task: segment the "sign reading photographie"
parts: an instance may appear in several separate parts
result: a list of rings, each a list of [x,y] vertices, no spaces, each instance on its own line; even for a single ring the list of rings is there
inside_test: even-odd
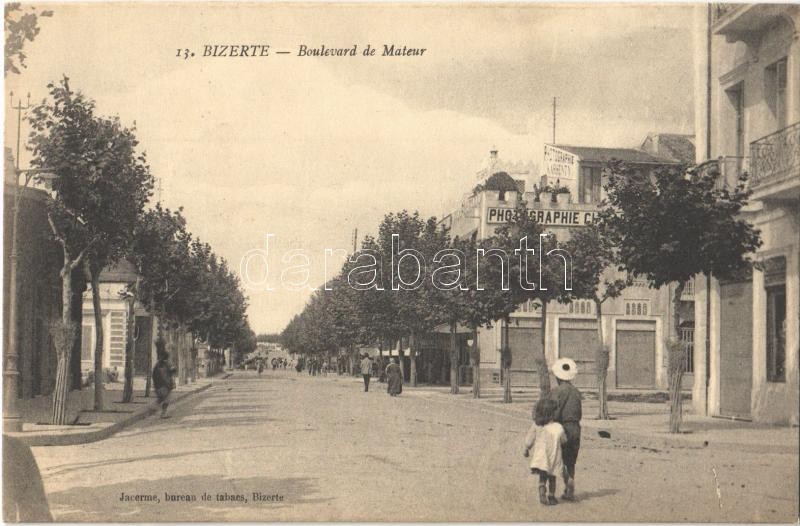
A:
[[[588,225],[594,221],[597,212],[582,210],[543,210],[529,209],[528,213],[530,217],[539,223],[545,226],[553,226],[576,227]],[[492,207],[487,210],[487,223],[492,224],[501,224],[512,220],[514,215],[515,208]]]
[[[573,154],[549,145],[545,145],[544,154],[544,171],[550,182],[555,183],[558,179],[561,184],[569,186],[569,182],[577,180],[578,162],[578,158]]]

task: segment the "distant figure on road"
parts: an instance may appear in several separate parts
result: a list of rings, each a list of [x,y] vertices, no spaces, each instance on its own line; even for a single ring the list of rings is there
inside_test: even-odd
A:
[[[399,365],[398,358],[393,358],[385,370],[388,385],[387,388],[387,392],[392,396],[397,396],[402,393],[402,371]]]
[[[258,362],[258,372],[259,376],[261,376],[263,372],[264,366],[263,362],[264,361],[260,360]]]
[[[156,342],[158,359],[152,373],[153,383],[158,401],[161,405],[161,418],[169,418],[166,414],[171,391],[175,388],[175,384],[174,375],[176,370],[169,361],[169,355],[164,348],[163,339]]]
[[[554,363],[551,370],[556,377],[558,384],[550,393],[550,398],[557,402],[557,406],[554,416],[554,420],[562,425],[566,433],[567,440],[562,449],[563,454],[565,489],[562,499],[567,500],[574,500],[575,482],[575,467],[580,447],[581,428],[580,423],[582,416],[582,397],[580,391],[571,383],[578,374],[577,365],[571,358],[561,358]]]
[[[534,415],[534,421],[527,434],[525,441],[524,457],[529,457],[531,448],[533,452],[530,464],[531,473],[539,476],[539,484],[538,489],[540,502],[545,505],[554,505],[558,503],[555,497],[556,477],[563,473],[564,467],[562,456],[562,446],[567,440],[564,429],[561,424],[553,421],[557,404],[553,399],[543,398],[536,405]],[[549,496],[547,489],[549,484]]]
[[[365,354],[361,362],[361,371],[364,382],[364,392],[368,392],[369,388],[370,379],[372,374],[372,362],[368,354]]]

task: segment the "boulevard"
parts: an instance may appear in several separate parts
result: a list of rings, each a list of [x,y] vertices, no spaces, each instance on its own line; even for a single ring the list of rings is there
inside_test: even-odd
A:
[[[605,440],[585,427],[577,470],[577,501],[544,508],[537,503],[535,481],[521,452],[529,421],[525,415],[492,401],[474,401],[468,393],[454,397],[432,390],[406,388],[400,397],[388,397],[384,384],[373,383],[368,394],[354,378],[334,375],[313,377],[288,371],[238,371],[228,380],[215,380],[214,387],[171,408],[169,419],[150,418],[104,441],[74,446],[33,448],[56,521],[313,521],[320,520],[393,521],[749,521],[788,522],[797,517],[797,454],[740,452],[732,449],[655,448],[613,438]],[[122,499],[122,495],[151,497]]]

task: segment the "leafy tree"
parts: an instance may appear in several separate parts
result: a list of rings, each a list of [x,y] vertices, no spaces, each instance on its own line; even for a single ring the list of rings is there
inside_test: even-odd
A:
[[[417,384],[416,362],[418,338],[438,324],[440,319],[434,305],[430,300],[431,291],[428,268],[436,252],[447,247],[449,236],[446,230],[439,228],[435,218],[422,219],[417,212],[402,211],[387,214],[380,225],[376,238],[366,237],[361,249],[373,254],[380,263],[379,268],[380,275],[376,288],[361,291],[364,299],[363,308],[369,309],[362,318],[366,320],[371,333],[381,341],[400,341],[401,351],[403,338],[408,337],[411,362],[410,378],[412,386]],[[413,251],[420,259],[418,268],[417,260],[411,257],[400,257],[406,251]],[[414,283],[400,281],[415,278]]]
[[[13,2],[4,5],[5,51],[5,64],[4,77],[10,72],[16,74],[21,74],[20,68],[27,68],[25,61],[27,57],[23,50],[26,41],[32,42],[41,30],[38,25],[39,17],[51,17],[54,11],[44,10],[39,11],[37,7],[22,4],[17,2]]]
[[[138,292],[139,301],[145,306],[151,314],[158,316],[158,340],[163,343],[164,339],[163,327],[166,318],[167,302],[175,290],[174,281],[170,289],[170,280],[184,268],[189,254],[188,248],[185,243],[189,235],[186,229],[186,221],[182,214],[182,210],[173,211],[164,208],[157,202],[153,208],[144,213],[135,228],[129,253],[129,258],[134,264],[140,277]],[[149,355],[145,396],[149,396],[151,384],[151,372],[152,366]]]
[[[81,329],[75,326],[71,315],[75,307],[69,299],[73,292],[73,272],[84,264],[93,285],[94,294],[98,291],[97,277],[104,265],[119,258],[124,250],[137,218],[148,198],[152,182],[144,156],[134,153],[137,145],[133,129],[124,128],[117,118],[107,119],[95,115],[94,102],[70,88],[68,78],[64,77],[60,83],[48,85],[51,97],[33,108],[29,118],[32,129],[28,143],[33,153],[32,165],[53,175],[49,182],[56,196],[48,205],[48,218],[53,234],[63,248],[64,262],[61,273],[63,302],[62,311],[62,330],[70,335]],[[58,353],[57,376],[53,399],[52,422],[63,424],[66,417],[67,371],[71,348],[61,348]],[[99,333],[97,354],[102,358],[102,332]],[[99,313],[98,299],[95,294],[96,320]],[[95,373],[95,382],[99,386],[102,375]],[[95,325],[102,331],[102,322]]]
[[[702,171],[676,166],[658,167],[649,172],[643,172],[619,161],[610,166],[607,205],[600,213],[601,219],[608,226],[624,269],[647,278],[651,287],[659,288],[674,283],[673,312],[675,340],[667,345],[670,353],[670,393],[671,399],[670,432],[679,432],[682,412],[681,381],[685,362],[683,345],[678,345],[678,307],[687,281],[699,274],[725,279],[733,277],[753,265],[751,256],[761,243],[758,231],[738,215],[750,195],[745,186],[748,177],[743,173],[734,189],[716,184],[720,173],[715,169]]]
[[[568,302],[571,292],[566,290],[570,273],[568,258],[562,251],[554,234],[548,233],[527,213],[527,205],[520,197],[512,220],[498,228],[493,236],[486,240],[485,246],[509,255],[506,265],[509,269],[509,286],[515,306],[532,300],[539,301],[541,309],[541,351],[535,358],[539,380],[540,393],[545,394],[550,390],[550,375],[546,357],[547,307],[551,301]],[[511,402],[510,382],[512,357],[508,335],[509,317],[505,316],[505,344],[501,352],[504,377],[504,402]],[[537,250],[541,252],[539,258],[532,252]]]
[[[490,327],[496,320],[505,318],[517,308],[511,292],[502,288],[502,266],[485,262],[479,270],[477,260],[475,256],[478,248],[486,249],[472,239],[455,238],[434,267],[430,281],[433,285],[431,300],[450,328],[451,336],[451,393],[458,394],[457,370],[456,327],[460,322],[470,328],[474,344],[470,357],[473,369],[473,398],[480,398],[480,357],[476,334],[478,327]],[[481,288],[475,285],[480,270]]]
[[[576,230],[564,245],[564,249],[571,255],[573,274],[572,282],[573,286],[572,295],[576,298],[593,300],[595,306],[598,341],[595,362],[599,401],[599,419],[608,419],[607,396],[606,382],[609,356],[602,328],[602,306],[606,300],[619,297],[624,289],[630,284],[630,278],[621,279],[616,271],[619,261],[616,248],[606,225],[602,221]]]

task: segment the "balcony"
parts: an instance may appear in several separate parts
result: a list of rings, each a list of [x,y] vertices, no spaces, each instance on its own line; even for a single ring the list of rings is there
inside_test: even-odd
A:
[[[767,200],[782,200],[797,201],[800,197],[800,121],[772,134],[766,136],[751,143],[751,176],[750,187],[753,192],[752,199]]]
[[[721,189],[725,188],[732,189],[736,187],[740,176],[744,173],[749,173],[750,167],[750,160],[748,157],[726,156],[720,156],[718,159],[706,161],[697,167],[700,174],[704,174],[713,169],[719,172],[716,185],[717,189]]]
[[[716,34],[725,36],[728,42],[741,41],[752,41],[756,35],[764,31],[790,8],[790,4],[752,4],[730,3],[713,3],[711,7],[712,31]]]

